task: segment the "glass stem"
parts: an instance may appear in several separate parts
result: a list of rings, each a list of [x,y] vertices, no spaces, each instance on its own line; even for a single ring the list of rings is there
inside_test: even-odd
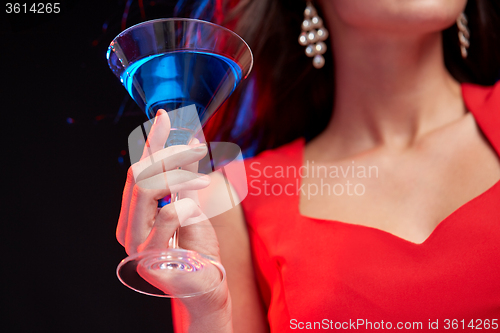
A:
[[[180,227],[178,227],[174,233],[171,239],[171,246],[174,250],[175,249],[179,248],[178,241],[179,231]],[[175,194],[171,194],[171,203],[178,201],[179,197],[179,193],[173,193]]]
[[[170,242],[171,246],[171,248],[176,249],[180,248],[179,247],[179,231],[180,227],[178,227],[174,233],[172,237]],[[178,192],[176,193],[172,193],[171,196],[170,204],[171,204],[179,200],[179,194]],[[176,169],[181,170],[181,166]]]

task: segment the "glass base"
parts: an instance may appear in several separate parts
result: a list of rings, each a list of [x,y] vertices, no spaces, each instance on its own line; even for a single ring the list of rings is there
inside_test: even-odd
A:
[[[222,265],[211,257],[193,251],[181,249],[166,249],[164,250],[154,250],[141,252],[130,256],[121,261],[117,268],[117,275],[120,281],[126,286],[140,293],[153,296],[172,298],[184,298],[198,296],[215,290],[225,279],[226,273]]]

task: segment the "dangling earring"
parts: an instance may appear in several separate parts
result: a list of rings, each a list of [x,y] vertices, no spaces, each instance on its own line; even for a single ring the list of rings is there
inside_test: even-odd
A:
[[[470,32],[467,26],[468,22],[466,15],[462,12],[458,17],[456,21],[459,30],[458,35],[459,39],[462,58],[466,59],[468,55],[468,53],[467,49],[469,48],[470,44]]]
[[[305,54],[309,57],[313,57],[313,66],[318,69],[324,67],[325,61],[323,55],[326,51],[327,47],[324,42],[328,36],[328,32],[323,25],[323,20],[317,15],[317,11],[309,0],[304,11],[304,20],[302,23],[302,32],[299,37],[299,44],[306,47]]]

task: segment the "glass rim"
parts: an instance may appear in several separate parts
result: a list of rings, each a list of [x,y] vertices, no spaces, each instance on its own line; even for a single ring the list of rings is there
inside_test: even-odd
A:
[[[141,22],[129,27],[121,32],[113,38],[108,47],[108,50],[116,40],[124,35],[131,30],[140,26],[145,25],[153,24],[159,22],[181,21],[185,21],[204,24],[210,25],[216,28],[222,29],[231,34],[237,37],[246,47],[250,54],[251,62],[250,60],[250,65],[247,71],[244,75],[244,79],[250,74],[253,68],[254,62],[254,58],[253,53],[251,49],[245,40],[239,35],[233,31],[223,26],[216,24],[212,22],[199,19],[188,18],[176,17],[170,18],[163,18],[145,21]]]

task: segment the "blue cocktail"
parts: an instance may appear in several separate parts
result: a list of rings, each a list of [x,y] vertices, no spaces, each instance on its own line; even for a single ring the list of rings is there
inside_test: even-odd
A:
[[[216,54],[192,51],[177,51],[147,57],[134,63],[120,76],[125,87],[135,101],[147,114],[151,120],[159,109],[169,111],[195,104],[199,120],[175,124],[178,118],[172,119],[172,132],[167,145],[182,144],[188,141],[199,130],[199,126],[207,115],[211,115],[220,104],[220,99],[224,99],[232,93],[242,78],[242,70],[233,60]]]

